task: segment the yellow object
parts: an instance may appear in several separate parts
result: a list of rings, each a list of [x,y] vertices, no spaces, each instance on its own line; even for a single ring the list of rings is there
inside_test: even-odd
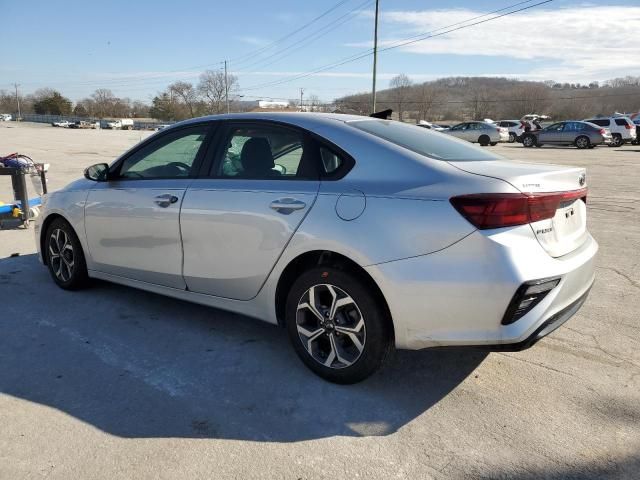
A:
[[[17,218],[21,216],[22,215],[22,211],[18,207],[14,207],[12,210],[12,217]]]

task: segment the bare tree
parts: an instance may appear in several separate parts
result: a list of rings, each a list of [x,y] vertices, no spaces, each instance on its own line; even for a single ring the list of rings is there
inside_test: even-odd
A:
[[[221,113],[225,111],[226,105],[225,100],[226,92],[226,88],[228,88],[230,101],[233,95],[239,86],[237,77],[231,74],[227,75],[228,87],[225,84],[225,74],[222,72],[208,70],[200,75],[200,80],[197,89],[200,94],[204,97],[207,107],[208,113]]]
[[[481,120],[490,117],[491,113],[491,109],[490,96],[487,90],[483,88],[476,88],[471,91],[467,104],[468,111],[472,120]]]
[[[95,114],[100,118],[107,116],[113,115],[113,106],[117,99],[111,90],[101,88],[96,90],[91,96],[95,104]]]
[[[431,115],[435,105],[437,103],[440,93],[436,87],[427,83],[423,83],[418,92],[419,106],[419,119],[426,120]]]
[[[177,81],[172,84],[168,87],[171,92],[185,105],[189,112],[189,116],[192,117],[196,116],[195,113],[195,109],[197,104],[198,98],[197,92],[191,83],[186,82],[182,81]]]
[[[389,85],[392,90],[391,96],[397,108],[399,120],[402,122],[404,107],[409,98],[412,82],[408,76],[403,73],[392,78]]]

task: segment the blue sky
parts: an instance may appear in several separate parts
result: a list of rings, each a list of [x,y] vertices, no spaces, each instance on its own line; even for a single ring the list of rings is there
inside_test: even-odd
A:
[[[370,89],[371,56],[299,80],[291,78],[368,50],[371,44],[373,25],[373,0],[328,0],[305,2],[299,0],[243,1],[186,0],[181,2],[121,1],[0,1],[3,34],[0,43],[0,89],[8,89],[17,81],[25,94],[43,86],[54,87],[76,101],[100,87],[109,88],[117,95],[146,101],[176,79],[196,82],[203,69],[220,69],[222,59],[229,59],[229,69],[239,77],[240,93],[247,97],[297,98],[299,87],[323,100]],[[453,75],[496,75],[527,79],[584,82],[628,75],[640,75],[637,34],[640,23],[640,1],[600,1],[596,4],[580,1],[557,0],[524,12],[379,54],[379,87],[387,87],[390,77],[404,72],[417,82]],[[382,46],[515,4],[518,0],[463,1],[381,0],[380,42]],[[326,16],[279,44],[267,46],[335,6]]]

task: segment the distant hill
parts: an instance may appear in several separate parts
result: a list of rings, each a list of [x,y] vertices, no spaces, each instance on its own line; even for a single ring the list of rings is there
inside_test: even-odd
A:
[[[613,79],[603,83],[593,82],[587,85],[562,83],[552,81],[538,82],[517,80],[499,77],[448,77],[422,83],[412,83],[409,79],[396,77],[391,83],[399,86],[378,91],[376,110],[392,108],[396,117],[401,111],[404,121],[429,120],[433,121],[483,119],[517,119],[528,113],[548,114],[555,119],[581,119],[597,115],[610,115],[616,112],[640,112],[640,77],[629,77]],[[339,98],[335,102],[339,110],[356,111],[362,114],[370,114],[371,102],[371,93],[364,93]]]

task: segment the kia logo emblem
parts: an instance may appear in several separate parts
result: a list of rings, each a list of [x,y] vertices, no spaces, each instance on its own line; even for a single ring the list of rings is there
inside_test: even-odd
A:
[[[584,186],[586,182],[586,174],[584,173],[582,173],[579,178],[579,184],[580,186]]]

